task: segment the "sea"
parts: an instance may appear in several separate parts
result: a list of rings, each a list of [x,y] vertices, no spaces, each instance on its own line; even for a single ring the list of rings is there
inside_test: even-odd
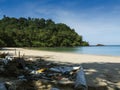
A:
[[[40,48],[38,49],[48,51],[63,52],[67,52],[72,53],[83,54],[98,55],[113,56],[120,56],[120,45],[112,45],[98,46],[93,45],[89,46],[85,46],[81,47],[83,46],[79,47],[58,47],[54,48],[56,47],[52,48]]]

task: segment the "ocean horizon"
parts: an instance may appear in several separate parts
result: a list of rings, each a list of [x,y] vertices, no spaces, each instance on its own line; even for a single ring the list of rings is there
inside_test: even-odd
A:
[[[106,45],[102,46],[91,45],[89,46],[72,47],[53,47],[47,48],[49,47],[43,48],[38,48],[36,49],[48,51],[63,52],[75,53],[80,54],[86,54],[99,55],[114,56],[120,56],[120,45]]]

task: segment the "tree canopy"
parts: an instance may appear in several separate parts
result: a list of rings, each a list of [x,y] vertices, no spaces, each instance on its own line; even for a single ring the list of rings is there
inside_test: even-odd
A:
[[[86,42],[82,40],[82,36],[77,34],[74,29],[72,29],[68,26],[66,24],[60,23],[56,23],[50,19],[45,20],[44,18],[29,18],[31,17],[25,18],[23,17],[17,18],[5,16],[0,20],[0,47],[5,47],[3,46],[12,47],[65,47],[82,46],[87,46],[89,45],[88,42]]]

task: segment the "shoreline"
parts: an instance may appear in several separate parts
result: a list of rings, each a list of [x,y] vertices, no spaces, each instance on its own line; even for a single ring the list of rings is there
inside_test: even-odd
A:
[[[22,48],[24,49],[31,50],[41,51],[45,52],[43,51],[48,52],[60,53],[64,53],[67,54],[65,53],[69,54],[82,55],[86,55],[97,56],[101,56],[114,57],[119,57],[120,59],[120,56],[116,55],[115,56],[113,55],[108,55],[96,54],[91,54],[79,53],[70,52],[60,51],[54,51],[42,50],[38,49],[40,50],[34,49],[26,48]]]
[[[16,49],[16,53],[18,54],[19,50],[21,55],[33,56],[48,57],[47,60],[61,62],[77,63],[96,63],[94,62],[99,63],[120,63],[120,56],[115,56],[99,55],[83,54],[71,53],[67,52],[69,53],[65,52],[56,52],[52,51],[36,50],[32,49],[20,48],[6,48],[7,49],[9,50],[4,50],[3,51],[1,50],[0,52],[9,52],[13,54],[15,54],[15,49]],[[13,49],[11,50],[8,49]]]
[[[30,50],[43,52],[47,52],[51,53],[51,52],[55,53],[59,53],[70,54],[78,55],[82,55],[95,56],[99,56],[112,57],[116,57],[120,58],[120,55],[109,55],[105,54],[107,55],[99,54],[91,54],[87,53],[89,54],[84,53],[80,53],[72,52],[58,51],[47,50],[37,49],[25,48],[19,47],[21,48],[17,47],[4,47],[4,49],[2,50],[1,48],[0,53],[2,51],[3,52],[4,51],[7,52],[5,51],[10,51],[15,50],[15,49],[20,51],[25,50]]]

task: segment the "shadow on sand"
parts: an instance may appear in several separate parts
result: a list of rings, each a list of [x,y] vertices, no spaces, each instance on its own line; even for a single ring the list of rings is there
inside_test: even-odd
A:
[[[88,89],[91,90],[109,90],[108,88],[115,88],[110,90],[119,90],[120,90],[120,63],[83,63],[82,65],[84,69],[86,76],[87,83],[89,87],[89,88],[93,88],[91,86],[96,86],[97,89],[94,88],[95,89]],[[101,89],[100,88],[101,86]]]

